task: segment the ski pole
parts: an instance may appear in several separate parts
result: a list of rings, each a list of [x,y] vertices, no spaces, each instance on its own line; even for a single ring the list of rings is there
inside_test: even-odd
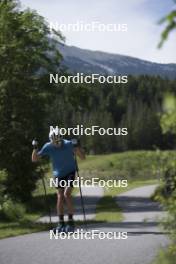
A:
[[[77,161],[76,154],[73,156],[75,156],[76,170],[79,181],[79,187],[81,202],[82,209],[83,213],[84,224],[86,231],[87,229],[87,223],[85,209],[84,200],[81,187],[81,183],[79,173],[79,169]]]
[[[41,178],[44,191],[45,202],[47,210],[49,213],[49,221],[51,227],[51,210],[47,196],[46,186],[45,182],[44,177],[43,178],[40,174],[40,178]],[[32,142],[32,145],[35,151],[36,150],[38,149],[38,143],[36,139],[35,138]],[[42,173],[43,175],[43,170],[41,165],[39,165],[40,170]]]
[[[49,221],[51,227],[51,222],[52,224],[51,219],[51,210],[47,196],[46,186],[45,182],[44,177],[41,176],[42,184],[43,184],[44,194],[45,194],[44,197],[45,195],[46,208],[49,213]],[[40,165],[40,170],[42,170],[41,166]]]

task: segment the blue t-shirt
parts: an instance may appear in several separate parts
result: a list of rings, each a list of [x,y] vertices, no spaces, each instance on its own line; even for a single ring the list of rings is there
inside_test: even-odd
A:
[[[63,140],[62,143],[61,147],[58,147],[53,144],[50,142],[46,143],[38,153],[38,155],[43,156],[49,156],[50,160],[52,161],[53,169],[53,176],[61,178],[72,172],[76,170],[76,167],[73,150],[73,146],[72,142],[67,140]]]

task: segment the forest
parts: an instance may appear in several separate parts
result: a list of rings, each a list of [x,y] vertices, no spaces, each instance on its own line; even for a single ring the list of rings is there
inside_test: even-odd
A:
[[[138,77],[130,76],[127,84],[99,84],[101,83],[79,85],[73,84],[65,85],[62,87],[58,84],[54,90],[52,105],[48,107],[47,120],[44,124],[48,124],[58,125],[62,127],[70,127],[83,124],[85,126],[98,125],[105,128],[112,127],[126,127],[128,130],[128,137],[106,136],[99,136],[99,135],[90,137],[82,136],[81,141],[88,153],[90,152],[95,154],[106,153],[129,150],[146,149],[154,149],[158,148],[163,149],[173,149],[175,144],[174,137],[171,132],[163,135],[160,123],[160,118],[163,112],[163,98],[168,93],[175,93],[175,81],[170,81],[159,77],[139,76]]]

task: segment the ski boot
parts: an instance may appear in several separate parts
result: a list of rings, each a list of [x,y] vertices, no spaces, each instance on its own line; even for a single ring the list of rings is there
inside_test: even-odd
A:
[[[53,232],[56,234],[56,232],[61,233],[61,232],[65,232],[65,224],[61,223],[59,223],[57,227],[53,228]]]
[[[68,233],[74,233],[75,229],[75,226],[73,221],[69,221],[65,228],[65,232]]]

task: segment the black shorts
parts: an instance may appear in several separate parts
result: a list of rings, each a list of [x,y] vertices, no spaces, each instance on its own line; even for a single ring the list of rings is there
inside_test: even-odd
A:
[[[61,178],[58,178],[58,186],[56,188],[58,189],[59,188],[63,189],[67,187],[72,187],[73,189],[73,182],[75,179],[75,171],[72,172]]]

